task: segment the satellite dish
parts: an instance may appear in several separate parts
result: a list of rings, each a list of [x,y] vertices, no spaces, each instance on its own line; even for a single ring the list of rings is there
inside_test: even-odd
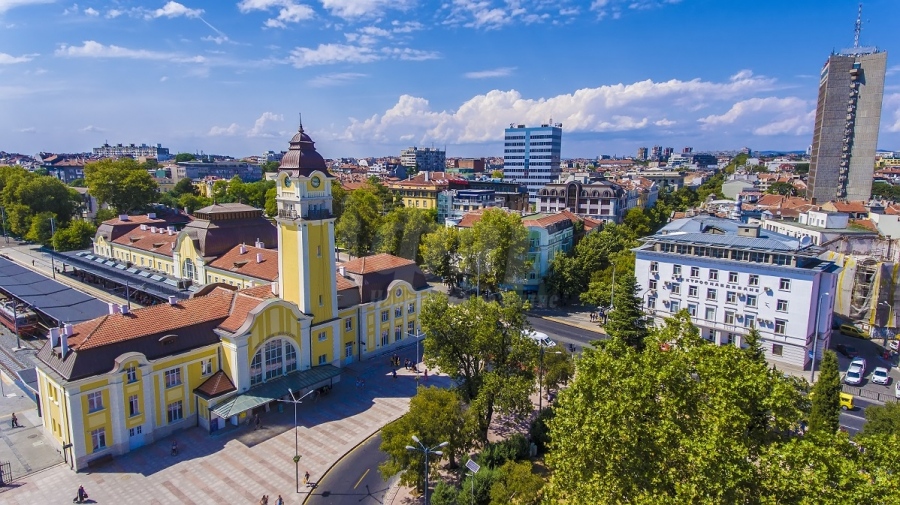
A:
[[[810,245],[811,244],[811,240],[809,236],[803,236],[799,238],[799,243],[801,247],[806,247]]]

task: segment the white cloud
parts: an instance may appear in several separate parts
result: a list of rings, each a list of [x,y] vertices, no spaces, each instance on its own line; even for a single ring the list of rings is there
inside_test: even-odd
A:
[[[0,14],[1,14],[14,8],[38,4],[52,3],[56,0],[0,0]]]
[[[30,54],[19,56],[12,56],[12,55],[0,52],[0,65],[12,64],[23,63],[32,61],[38,54]]]
[[[125,11],[118,9],[112,9],[108,10],[105,16],[108,19],[113,19],[125,14]]]
[[[326,87],[342,85],[361,78],[367,77],[367,74],[361,73],[346,72],[344,73],[334,73],[321,75],[314,78],[309,81],[309,85],[313,87]]]
[[[479,79],[501,77],[509,76],[517,67],[502,67],[494,69],[479,71],[468,72],[464,74],[464,77],[471,79]]]
[[[323,7],[328,10],[334,15],[342,18],[349,19],[364,17],[375,17],[380,16],[389,8],[399,10],[405,10],[411,7],[415,2],[412,0],[321,0]]]
[[[170,53],[141,49],[131,49],[113,45],[105,45],[92,40],[86,41],[80,46],[61,45],[55,52],[55,56],[70,57],[95,58],[115,58],[168,61],[179,63],[203,63],[207,60],[201,56],[186,56],[174,53]]]
[[[351,141],[380,142],[398,141],[400,137],[415,132],[414,138],[420,142],[434,141],[455,144],[499,141],[507,124],[543,124],[550,118],[563,123],[566,132],[621,132],[670,127],[674,124],[697,124],[695,107],[700,104],[715,104],[730,103],[774,88],[774,81],[746,74],[743,78],[723,82],[670,80],[662,82],[647,80],[629,84],[620,84],[580,89],[570,93],[549,97],[525,98],[516,90],[507,91],[495,90],[475,96],[459,105],[455,110],[433,111],[427,98],[402,95],[394,106],[383,113],[364,119],[351,119],[351,124],[340,134],[341,138]],[[664,118],[658,111],[667,111]]]
[[[22,128],[18,130],[18,132],[23,133],[36,133],[37,131],[38,130],[34,127],[25,127],[27,128]]]
[[[218,36],[205,36],[201,38],[201,40],[216,43],[214,44],[220,45],[226,42],[228,42],[231,40],[226,36],[220,35]]]
[[[406,21],[402,22],[395,20],[391,22],[392,27],[391,31],[394,33],[410,33],[415,31],[419,31],[424,29],[424,25],[417,21]]]
[[[159,80],[159,82],[166,82],[168,80],[168,76],[162,76]]]
[[[298,3],[293,0],[241,0],[238,4],[239,12],[246,13],[257,10],[268,11],[274,8],[278,8],[278,16],[275,18],[270,18],[265,21],[264,26],[270,28],[285,28],[287,23],[297,23],[301,21],[313,18],[315,15],[315,11],[307,5]]]
[[[781,98],[777,97],[767,97],[761,98],[755,97],[739,101],[731,106],[729,110],[720,115],[710,115],[697,120],[706,128],[717,127],[734,124],[740,120],[742,124],[766,122],[752,131],[755,135],[771,135],[789,133],[796,134],[805,133],[811,129],[814,110],[810,119],[811,105],[804,100],[794,97]]]
[[[79,132],[84,133],[102,133],[107,131],[106,129],[92,125],[89,125],[85,127],[78,130]]]
[[[668,5],[680,3],[681,0],[593,0],[590,6],[590,10],[597,13],[599,19],[603,19],[610,17],[613,19],[619,19],[622,15],[624,10],[628,9],[633,10],[645,10],[662,7]]]
[[[555,1],[541,0],[452,0],[443,3],[441,10],[447,13],[444,24],[457,25],[478,29],[498,29],[508,25],[521,24],[525,25],[548,22],[557,23],[570,21],[572,17],[579,14],[581,9],[577,1],[559,0]],[[605,3],[606,1],[594,3]]]
[[[73,14],[77,14],[79,10],[77,3],[70,6],[72,7],[65,8],[62,14],[64,15]]]
[[[390,48],[386,47],[381,49],[381,52],[391,58],[412,61],[421,61],[437,59],[441,56],[438,52],[419,50],[406,47],[402,48],[394,47]]]
[[[96,10],[90,7],[83,11],[84,14],[93,17],[98,17],[100,13]]]
[[[264,112],[255,122],[253,127],[247,132],[247,137],[275,137],[280,136],[278,132],[267,129],[270,124],[276,122],[283,122],[284,120],[283,115],[277,114],[270,112]]]
[[[883,121],[886,127],[886,131],[894,133],[900,132],[900,93],[892,93],[883,97],[883,113],[884,118]],[[888,119],[891,115],[893,119]]]
[[[239,126],[237,123],[233,123],[226,127],[213,126],[206,135],[211,136],[233,136],[237,134],[239,130]]]
[[[297,68],[302,68],[310,66],[340,63],[365,63],[378,60],[380,57],[372,48],[361,46],[338,44],[321,44],[316,48],[297,47],[291,51],[290,62]]]
[[[170,0],[161,8],[157,9],[148,15],[148,17],[157,18],[164,17],[171,18],[180,17],[197,18],[205,11],[202,9],[192,9],[187,7],[180,3]]]

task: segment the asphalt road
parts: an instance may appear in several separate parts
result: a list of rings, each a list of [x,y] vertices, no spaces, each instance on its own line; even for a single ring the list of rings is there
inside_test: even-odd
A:
[[[337,505],[382,504],[386,493],[389,487],[389,483],[383,480],[378,470],[378,465],[387,460],[387,455],[379,449],[382,440],[380,431],[346,455],[325,475],[304,503],[311,505]]]
[[[854,399],[855,409],[851,411],[841,411],[839,425],[846,427],[851,436],[852,436],[859,432],[865,423],[865,409],[870,406],[879,404],[860,397],[855,397]]]
[[[527,319],[534,329],[547,334],[554,340],[565,345],[574,344],[578,350],[586,345],[590,345],[593,341],[608,338],[606,334],[599,332],[595,332],[545,319],[537,316],[528,316]]]

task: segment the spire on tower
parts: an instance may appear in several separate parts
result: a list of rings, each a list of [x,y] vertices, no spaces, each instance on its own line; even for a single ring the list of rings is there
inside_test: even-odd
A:
[[[858,10],[858,16],[855,25],[854,44],[854,48],[859,48],[859,41],[862,23],[861,15],[862,11],[862,3],[860,3]]]
[[[299,121],[299,126],[298,131],[302,133],[304,130],[303,131],[302,120],[302,113],[299,113],[298,111]]]

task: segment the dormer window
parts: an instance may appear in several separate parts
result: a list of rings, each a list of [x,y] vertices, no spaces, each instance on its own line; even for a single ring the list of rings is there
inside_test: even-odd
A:
[[[177,335],[171,334],[170,335],[166,335],[160,338],[159,341],[162,345],[170,345],[174,344],[177,338]]]

